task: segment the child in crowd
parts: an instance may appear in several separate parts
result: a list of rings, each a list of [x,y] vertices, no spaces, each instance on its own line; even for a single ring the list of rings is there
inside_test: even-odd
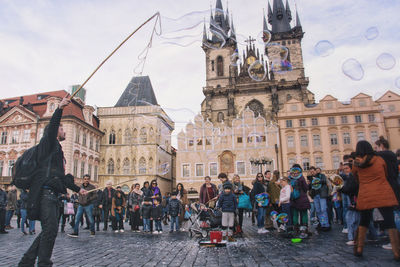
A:
[[[151,214],[151,218],[155,223],[155,229],[153,232],[153,234],[161,234],[162,232],[162,227],[161,223],[162,217],[162,205],[159,203],[161,202],[160,199],[156,198],[152,201],[154,202],[154,206],[152,208]]]
[[[291,210],[290,212],[291,207],[290,202],[290,197],[292,189],[290,184],[289,183],[289,179],[286,177],[285,177],[280,180],[280,184],[282,188],[280,191],[279,206],[281,210],[282,213],[286,213],[288,216],[289,220],[287,224],[288,226],[292,225]]]
[[[237,206],[237,202],[236,197],[232,192],[232,184],[230,183],[225,183],[223,187],[224,191],[224,192],[220,195],[218,203],[218,208],[222,208],[222,223],[223,235],[225,239],[227,236],[229,241],[234,241],[233,236],[232,238],[233,230],[235,213]]]
[[[141,216],[140,217],[143,221],[143,232],[150,232],[150,221],[153,205],[152,207],[152,202],[151,198],[147,197],[144,200],[143,204],[140,211]]]
[[[174,229],[174,223],[175,225],[175,230],[178,231],[179,231],[179,217],[182,211],[182,206],[180,202],[177,198],[177,192],[172,192],[171,194],[171,198],[168,204],[167,209],[169,216],[170,214],[171,220],[171,224],[170,233],[172,233]]]
[[[113,220],[112,221],[112,226],[113,230],[117,233],[120,232],[124,232],[124,227],[123,220],[125,213],[126,202],[125,197],[121,191],[117,191],[112,199],[112,207],[111,212]]]

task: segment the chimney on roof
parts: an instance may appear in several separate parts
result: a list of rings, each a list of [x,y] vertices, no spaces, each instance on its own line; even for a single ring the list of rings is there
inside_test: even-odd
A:
[[[19,100],[19,105],[23,105],[24,99],[22,95]]]

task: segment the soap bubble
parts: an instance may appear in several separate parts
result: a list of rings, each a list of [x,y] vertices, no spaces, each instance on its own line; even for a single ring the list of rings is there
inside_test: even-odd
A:
[[[230,64],[233,66],[237,66],[241,64],[240,58],[237,48],[234,53],[231,55]]]
[[[385,70],[389,70],[393,68],[396,64],[396,60],[391,54],[387,53],[382,53],[381,56],[380,54],[376,60],[376,64],[380,69]]]
[[[271,43],[266,46],[267,48],[267,52],[271,65],[271,70],[275,73],[282,73],[293,70],[292,69],[292,65],[287,59],[289,52],[288,48],[277,43]]]
[[[278,215],[277,218],[278,222],[286,224],[284,223],[287,223],[289,221],[288,214],[284,213],[282,213]]]
[[[377,38],[379,34],[379,32],[377,28],[375,27],[371,27],[367,29],[364,35],[364,37],[368,40],[373,40]]]
[[[282,73],[293,70],[292,69],[292,64],[287,60],[282,60],[278,61],[272,61],[271,66],[271,70],[275,73]]]
[[[261,31],[257,36],[257,40],[260,44],[265,45],[266,45],[270,42],[272,35],[268,30],[263,30],[265,31]]]
[[[267,67],[265,62],[262,62],[258,60],[256,60],[249,66],[248,71],[248,73],[251,79],[252,79],[255,81],[262,81],[266,78],[267,74]]]
[[[277,216],[278,214],[278,212],[276,211],[271,211],[270,216],[273,217]]]
[[[364,74],[364,72],[363,68],[359,62],[355,59],[353,58],[349,58],[351,59],[347,59],[342,65],[342,72],[351,79],[355,81],[359,81],[363,78]]]
[[[395,82],[395,86],[400,89],[400,76],[396,78]]]
[[[327,40],[322,40],[317,43],[314,48],[317,55],[322,57],[326,57],[332,54],[333,54],[335,48],[334,47],[332,43]]]

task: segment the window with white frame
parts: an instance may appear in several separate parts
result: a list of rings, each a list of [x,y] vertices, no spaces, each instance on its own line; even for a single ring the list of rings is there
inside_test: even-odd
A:
[[[8,163],[8,176],[12,176],[12,171],[15,161],[16,160],[9,160]]]
[[[313,134],[313,146],[314,146],[316,147],[321,145],[320,139],[320,135],[318,134]]]
[[[346,116],[341,116],[341,123],[343,124],[347,124],[348,122],[348,117]]]
[[[328,124],[330,125],[334,125],[335,123],[335,117],[328,117]]]
[[[3,175],[4,161],[1,160],[0,163],[0,176],[2,176]]]
[[[252,166],[251,164],[251,174],[256,174],[261,171],[260,170],[260,169],[258,165],[253,164]]]
[[[98,167],[96,164],[94,167],[94,172],[93,177],[94,181],[96,181],[97,183],[98,179]]]
[[[218,167],[217,163],[210,163],[209,166],[209,174],[210,176],[214,176],[218,175]]]
[[[88,164],[88,171],[87,172],[90,177],[92,177],[92,164]]]
[[[75,140],[76,143],[79,143],[80,141],[80,130],[78,129],[76,129]]]
[[[8,132],[7,131],[3,131],[1,134],[1,144],[7,144],[7,138]]]
[[[351,144],[351,140],[350,133],[346,132],[344,133],[343,134],[343,143],[346,144]]]
[[[375,143],[378,139],[379,138],[378,135],[378,131],[374,130],[370,132],[371,140],[372,143]]]
[[[289,168],[291,168],[295,163],[296,165],[296,158],[289,158],[288,161]]]
[[[94,137],[90,136],[89,141],[89,149],[93,149],[93,138]]]
[[[98,152],[99,150],[99,139],[96,139],[95,146],[95,151]]]
[[[318,118],[312,118],[311,120],[312,126],[318,126]]]
[[[139,174],[146,174],[146,159],[143,157],[142,156],[139,160]]]
[[[197,177],[201,177],[204,176],[204,164],[197,164],[195,165],[196,169],[196,175]]]
[[[293,148],[294,146],[294,136],[288,136],[287,138],[287,142],[288,148]]]
[[[362,123],[362,119],[361,115],[355,115],[355,123]]]
[[[357,132],[357,141],[365,140],[365,133],[363,132]]]
[[[333,155],[332,158],[333,169],[338,169],[340,165],[340,157],[337,155]]]
[[[18,143],[19,141],[19,132],[20,134],[19,130],[16,130],[12,132],[12,138],[11,143],[14,144]]]
[[[319,168],[323,169],[324,165],[323,163],[323,159],[322,156],[316,156],[315,159],[315,164],[317,168]]]
[[[73,173],[74,177],[77,177],[78,171],[78,160],[76,159],[74,159],[73,166]]]
[[[330,144],[333,145],[338,145],[337,134],[335,133],[331,134],[330,135]]]
[[[245,175],[246,173],[245,162],[241,161],[237,161],[239,162],[236,162],[236,173],[239,175]]]
[[[286,128],[292,128],[293,127],[292,120],[286,120]]]
[[[30,136],[31,130],[29,129],[25,129],[23,135],[23,142],[29,142],[30,140]]]
[[[308,140],[307,135],[301,135],[300,138],[301,146],[304,147],[308,147]]]
[[[300,127],[306,127],[306,119],[300,119],[299,122]]]
[[[82,145],[85,146],[86,146],[87,138],[87,134],[85,133],[83,133],[82,140]]]
[[[310,162],[309,158],[306,157],[302,159],[303,170],[305,170],[305,171],[309,170],[310,166]]]
[[[375,114],[368,114],[368,118],[369,122],[375,122]]]
[[[83,160],[81,163],[81,173],[80,171],[81,176],[79,177],[83,178],[85,174],[85,163]]]
[[[182,177],[190,177],[190,164],[182,164]]]

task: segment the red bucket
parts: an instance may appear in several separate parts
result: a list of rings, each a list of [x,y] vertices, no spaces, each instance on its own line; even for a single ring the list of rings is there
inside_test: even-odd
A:
[[[222,232],[220,231],[210,231],[210,239],[211,243],[220,243],[222,240]]]

